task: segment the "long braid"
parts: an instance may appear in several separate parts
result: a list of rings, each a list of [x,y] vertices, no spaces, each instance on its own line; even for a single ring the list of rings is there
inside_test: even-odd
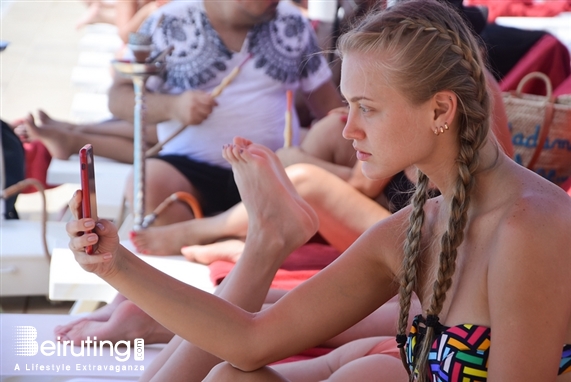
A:
[[[404,252],[403,264],[402,268],[404,271],[401,277],[399,293],[400,311],[399,316],[397,337],[399,345],[401,357],[407,371],[409,371],[404,346],[406,342],[406,332],[408,328],[408,319],[411,303],[412,294],[416,288],[417,280],[417,267],[419,255],[421,252],[421,232],[424,221],[424,206],[428,197],[429,178],[418,170],[418,180],[415,192],[412,199],[412,211],[409,219],[410,223],[407,233],[407,239],[405,243]]]
[[[461,129],[459,134],[460,146],[459,156],[457,160],[458,168],[458,175],[450,208],[450,215],[446,232],[441,237],[441,252],[439,256],[439,266],[436,279],[433,284],[433,290],[429,308],[427,312],[427,328],[418,357],[417,371],[419,371],[418,382],[423,382],[427,380],[427,374],[421,371],[426,370],[428,357],[435,332],[434,326],[438,323],[438,316],[443,307],[447,292],[451,286],[456,266],[457,250],[464,238],[464,231],[468,218],[471,193],[475,183],[474,174],[478,167],[479,149],[483,144],[487,135],[487,131],[481,127],[485,122],[487,116],[485,112],[466,116],[468,128]],[[484,72],[478,61],[473,55],[470,47],[463,43],[455,32],[423,21],[418,23],[426,31],[438,30],[440,38],[450,39],[452,43],[450,49],[464,58],[458,63],[470,71],[476,84],[475,88],[479,90],[476,103],[483,106],[481,110],[486,110],[489,102]]]

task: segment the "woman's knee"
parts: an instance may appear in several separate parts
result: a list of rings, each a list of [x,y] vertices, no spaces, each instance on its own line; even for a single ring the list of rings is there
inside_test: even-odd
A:
[[[323,191],[323,186],[327,181],[328,176],[335,176],[320,167],[310,164],[301,163],[289,166],[286,168],[286,172],[292,183],[301,197],[307,200],[315,197],[318,193]]]
[[[244,372],[234,367],[227,362],[222,362],[213,368],[203,381],[204,382],[251,382],[262,381],[266,382],[277,381],[287,381],[276,372],[270,368],[266,367],[260,369],[252,372]]]

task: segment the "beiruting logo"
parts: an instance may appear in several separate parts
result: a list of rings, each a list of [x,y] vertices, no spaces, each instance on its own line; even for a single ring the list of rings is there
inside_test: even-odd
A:
[[[46,357],[68,357],[69,355],[73,357],[114,357],[117,362],[127,362],[131,357],[131,343],[128,341],[118,341],[114,344],[110,341],[98,341],[96,337],[91,338],[88,336],[86,340],[82,340],[78,343],[66,340],[62,341],[58,336],[57,341],[50,341],[48,340],[38,343],[37,338],[38,332],[34,326],[15,326],[15,356],[32,357],[38,355],[38,353]],[[144,339],[138,338],[133,341],[133,359],[136,361],[144,361]],[[29,368],[26,363],[26,370],[34,370]],[[17,365],[15,370],[19,370],[19,365]],[[142,365],[138,370],[144,370]],[[119,365],[116,370],[119,371]],[[65,369],[70,370],[67,366]]]

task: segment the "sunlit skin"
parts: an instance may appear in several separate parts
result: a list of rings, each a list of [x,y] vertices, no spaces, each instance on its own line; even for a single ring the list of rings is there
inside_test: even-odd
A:
[[[433,129],[435,125],[441,126],[446,122],[454,130],[454,111],[446,108],[456,108],[456,96],[452,92],[444,91],[426,102],[412,107],[409,100],[382,76],[377,75],[379,71],[363,53],[350,53],[343,59],[341,82],[341,91],[348,103],[350,111],[343,135],[346,139],[353,140],[358,159],[363,162],[362,171],[370,179],[380,179],[387,178],[414,164],[425,173],[429,174],[432,181],[437,183],[441,190],[448,184],[449,174],[456,169],[453,158],[457,157],[458,147],[453,134],[443,134],[436,139]],[[450,105],[443,104],[441,100],[447,100]]]

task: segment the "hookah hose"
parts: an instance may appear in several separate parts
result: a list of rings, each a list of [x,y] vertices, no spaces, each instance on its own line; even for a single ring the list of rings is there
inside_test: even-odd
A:
[[[0,193],[0,198],[7,199],[23,190],[29,186],[35,187],[40,193],[42,201],[41,229],[42,243],[45,255],[48,260],[48,262],[51,261],[51,255],[48,248],[47,241],[47,206],[46,202],[45,189],[42,183],[37,180],[32,178],[28,178],[8,187]]]
[[[172,194],[168,197],[150,214],[144,217],[141,227],[143,229],[149,227],[155,221],[159,214],[171,204],[176,201],[180,201],[186,203],[192,211],[193,214],[196,219],[202,218],[203,216],[202,210],[196,198],[192,194],[185,192],[180,191]]]

